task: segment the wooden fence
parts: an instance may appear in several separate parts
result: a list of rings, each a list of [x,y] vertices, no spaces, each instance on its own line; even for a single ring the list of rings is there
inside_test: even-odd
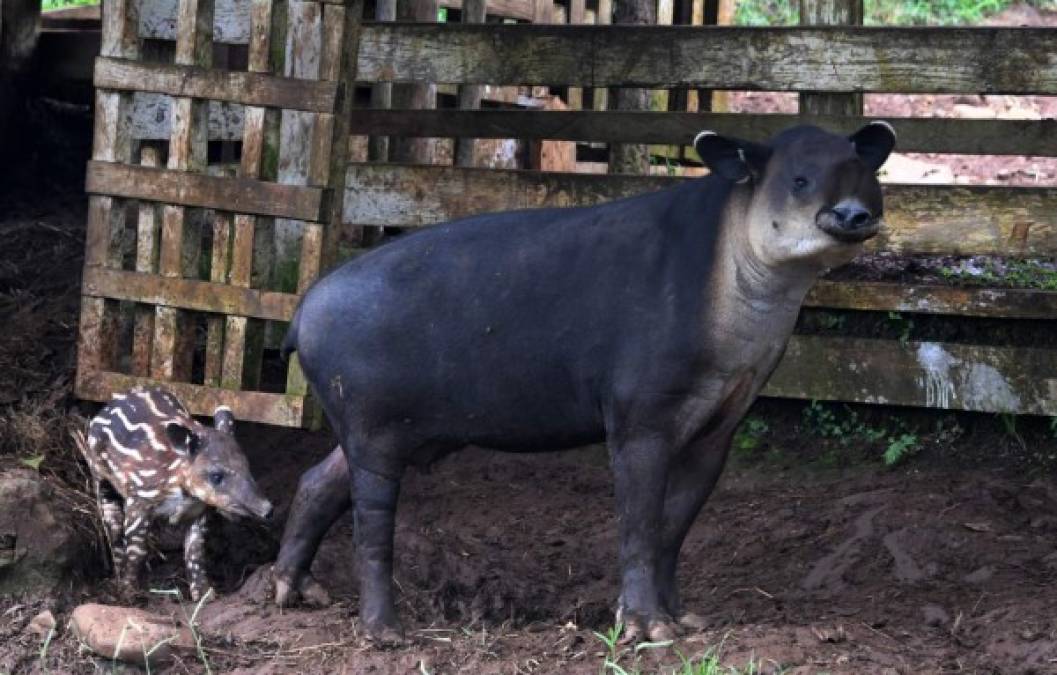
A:
[[[850,132],[862,124],[862,92],[1057,94],[1057,30],[1028,28],[874,28],[815,25],[785,28],[525,24],[556,15],[548,0],[488,0],[487,10],[519,23],[472,22],[470,0],[463,24],[364,22],[362,6],[307,2],[268,0],[217,0],[214,41],[250,45],[247,73],[207,68],[208,0],[151,0],[140,17],[130,16],[133,0],[112,1],[104,17],[104,51],[95,68],[98,97],[94,162],[89,167],[88,189],[92,195],[77,392],[95,400],[139,379],[168,380],[199,414],[224,401],[242,418],[285,425],[307,424],[304,383],[294,362],[274,392],[260,372],[265,321],[288,321],[298,296],[320,269],[320,249],[333,253],[343,230],[375,226],[412,228],[478,212],[549,205],[579,205],[659,189],[680,178],[529,171],[347,161],[351,136],[489,138],[684,145],[702,128],[759,139],[798,121]],[[764,393],[768,395],[1057,416],[1057,349],[797,336]],[[870,248],[901,253],[1049,256],[1057,255],[1057,188],[890,184],[886,189],[887,227]],[[1044,291],[924,286],[866,282],[820,282],[807,299],[810,307],[1043,320],[1057,319],[1057,294]],[[889,119],[900,133],[900,151],[1057,156],[1057,124],[1050,120]],[[461,109],[386,110],[352,105],[353,82],[369,85],[436,83],[461,87],[569,87],[593,90],[578,110],[476,109],[472,95],[460,99]],[[606,88],[627,86],[695,91],[754,89],[801,92],[801,115],[688,112],[613,112],[602,110]],[[295,289],[264,282],[270,262],[259,232],[271,220],[306,222]],[[861,3],[842,0],[815,0],[801,14],[812,23],[861,22]],[[234,177],[205,162],[206,134],[231,141],[241,137],[241,161]],[[209,209],[208,257],[183,240],[193,208]],[[173,64],[147,62],[136,49],[145,38],[177,41]],[[160,119],[169,133],[167,168],[157,168],[166,149],[130,141],[135,127],[153,125],[155,138]],[[581,17],[608,5],[569,0],[565,17]],[[127,333],[130,356],[114,346]],[[202,316],[195,350],[194,316]]]

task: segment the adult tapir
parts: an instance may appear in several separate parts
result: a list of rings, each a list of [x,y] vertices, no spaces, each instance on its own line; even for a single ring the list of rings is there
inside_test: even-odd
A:
[[[586,208],[528,210],[477,216],[443,224],[397,240],[341,266],[317,282],[303,298],[286,337],[284,353],[295,352],[339,440],[334,453],[302,478],[274,570],[278,602],[286,603],[314,586],[307,571],[324,532],[342,512],[353,506],[361,617],[369,635],[381,641],[399,640],[403,632],[394,607],[392,575],[394,520],[402,472],[410,465],[424,465],[468,445],[519,452],[561,449],[604,441],[609,445],[618,519],[621,587],[617,614],[630,637],[664,638],[700,620],[683,610],[674,574],[683,538],[721,473],[734,429],[781,358],[804,296],[822,270],[850,261],[881,226],[882,190],[875,175],[895,145],[895,134],[888,124],[874,121],[848,137],[805,126],[789,129],[763,145],[703,131],[693,142],[711,175],[656,192]]]

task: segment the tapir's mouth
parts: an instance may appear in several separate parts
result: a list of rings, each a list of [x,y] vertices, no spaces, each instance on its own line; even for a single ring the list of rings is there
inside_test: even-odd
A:
[[[827,213],[822,213],[815,222],[820,229],[839,241],[846,243],[859,243],[867,240],[878,234],[882,224],[882,219],[876,216],[850,226],[847,222],[842,223],[836,217],[832,217]]]

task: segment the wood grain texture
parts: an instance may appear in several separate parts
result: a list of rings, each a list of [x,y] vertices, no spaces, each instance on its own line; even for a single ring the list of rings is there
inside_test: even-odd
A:
[[[176,171],[92,161],[88,166],[86,181],[86,192],[103,194],[244,213],[312,220],[318,219],[322,195],[319,188],[284,185],[244,178],[229,178]]]
[[[710,129],[725,134],[762,141],[791,126],[799,124],[812,124],[839,133],[851,133],[876,118],[859,116],[771,114],[589,111],[481,110],[385,110],[355,109],[352,114],[352,133],[493,138],[521,137],[525,138],[609,142],[614,141],[666,144],[687,144],[700,131]],[[1057,120],[991,120],[885,117],[898,132],[898,149],[902,152],[1057,156]]]
[[[427,225],[477,213],[547,206],[581,206],[660,189],[684,179],[653,176],[609,176],[432,167],[354,164],[349,166],[344,214],[346,223],[399,226]],[[1041,256],[1057,254],[1057,188],[1035,188],[886,185],[886,226],[868,245],[868,250],[885,250],[903,253],[982,254]]]
[[[361,80],[585,86],[671,87],[680,85],[727,89],[844,92],[928,92],[1012,94],[1057,94],[1057,53],[1052,48],[1052,28],[764,28],[629,26],[552,26],[485,24],[375,24],[363,26],[358,73]],[[732,54],[752,55],[746,58],[731,58]]]
[[[298,396],[250,391],[237,391],[178,382],[164,382],[165,386],[183,403],[193,415],[212,415],[217,407],[223,405],[229,407],[236,418],[241,421],[271,424],[280,426],[297,427],[302,425],[304,409],[304,399]],[[113,391],[122,391],[138,386],[148,386],[160,383],[155,379],[134,377],[115,372],[102,371],[88,374],[78,382],[77,396],[89,400],[108,401]]]
[[[211,70],[195,66],[158,64],[100,57],[96,62],[94,82],[96,87],[104,89],[153,92],[182,97],[188,97],[304,111],[328,112],[334,107],[336,86],[329,82],[300,80],[250,72]]]
[[[876,311],[890,311],[916,313],[1000,318],[1041,319],[1052,319],[1057,316],[1057,292],[1020,289],[980,288],[876,282],[842,282],[820,281],[810,291],[805,302],[806,307]]]
[[[897,341],[793,336],[781,362],[761,394],[775,397],[913,406],[998,413],[1057,415],[1057,350],[997,347],[923,342],[901,345]]]
[[[864,18],[864,0],[800,0],[799,6],[800,14],[800,25],[805,26],[840,25],[861,26]],[[861,93],[836,94],[830,93],[803,92],[799,93],[799,108],[801,112],[810,114],[861,115],[863,111],[863,97]]]

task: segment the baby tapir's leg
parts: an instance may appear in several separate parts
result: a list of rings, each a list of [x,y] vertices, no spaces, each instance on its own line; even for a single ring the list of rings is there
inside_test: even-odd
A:
[[[275,584],[276,602],[281,606],[295,602],[299,596],[311,604],[328,604],[327,594],[309,574],[310,567],[323,537],[332,524],[351,507],[348,466],[341,446],[337,446],[324,460],[307,471],[300,480],[284,529],[278,558],[273,568]]]
[[[124,521],[125,559],[121,577],[121,581],[128,591],[134,590],[137,586],[139,571],[146,553],[146,541],[149,523],[149,512],[142,501],[135,501],[131,498],[125,502]]]
[[[98,505],[111,552],[114,575],[121,576],[125,558],[124,525],[124,514],[121,497],[109,482],[104,480],[96,480],[95,485]]]
[[[205,556],[205,547],[207,528],[207,514],[203,512],[190,526],[185,534],[184,545],[184,554],[188,575],[191,597],[193,601],[198,601],[205,595],[209,588],[209,583],[206,571]]]

